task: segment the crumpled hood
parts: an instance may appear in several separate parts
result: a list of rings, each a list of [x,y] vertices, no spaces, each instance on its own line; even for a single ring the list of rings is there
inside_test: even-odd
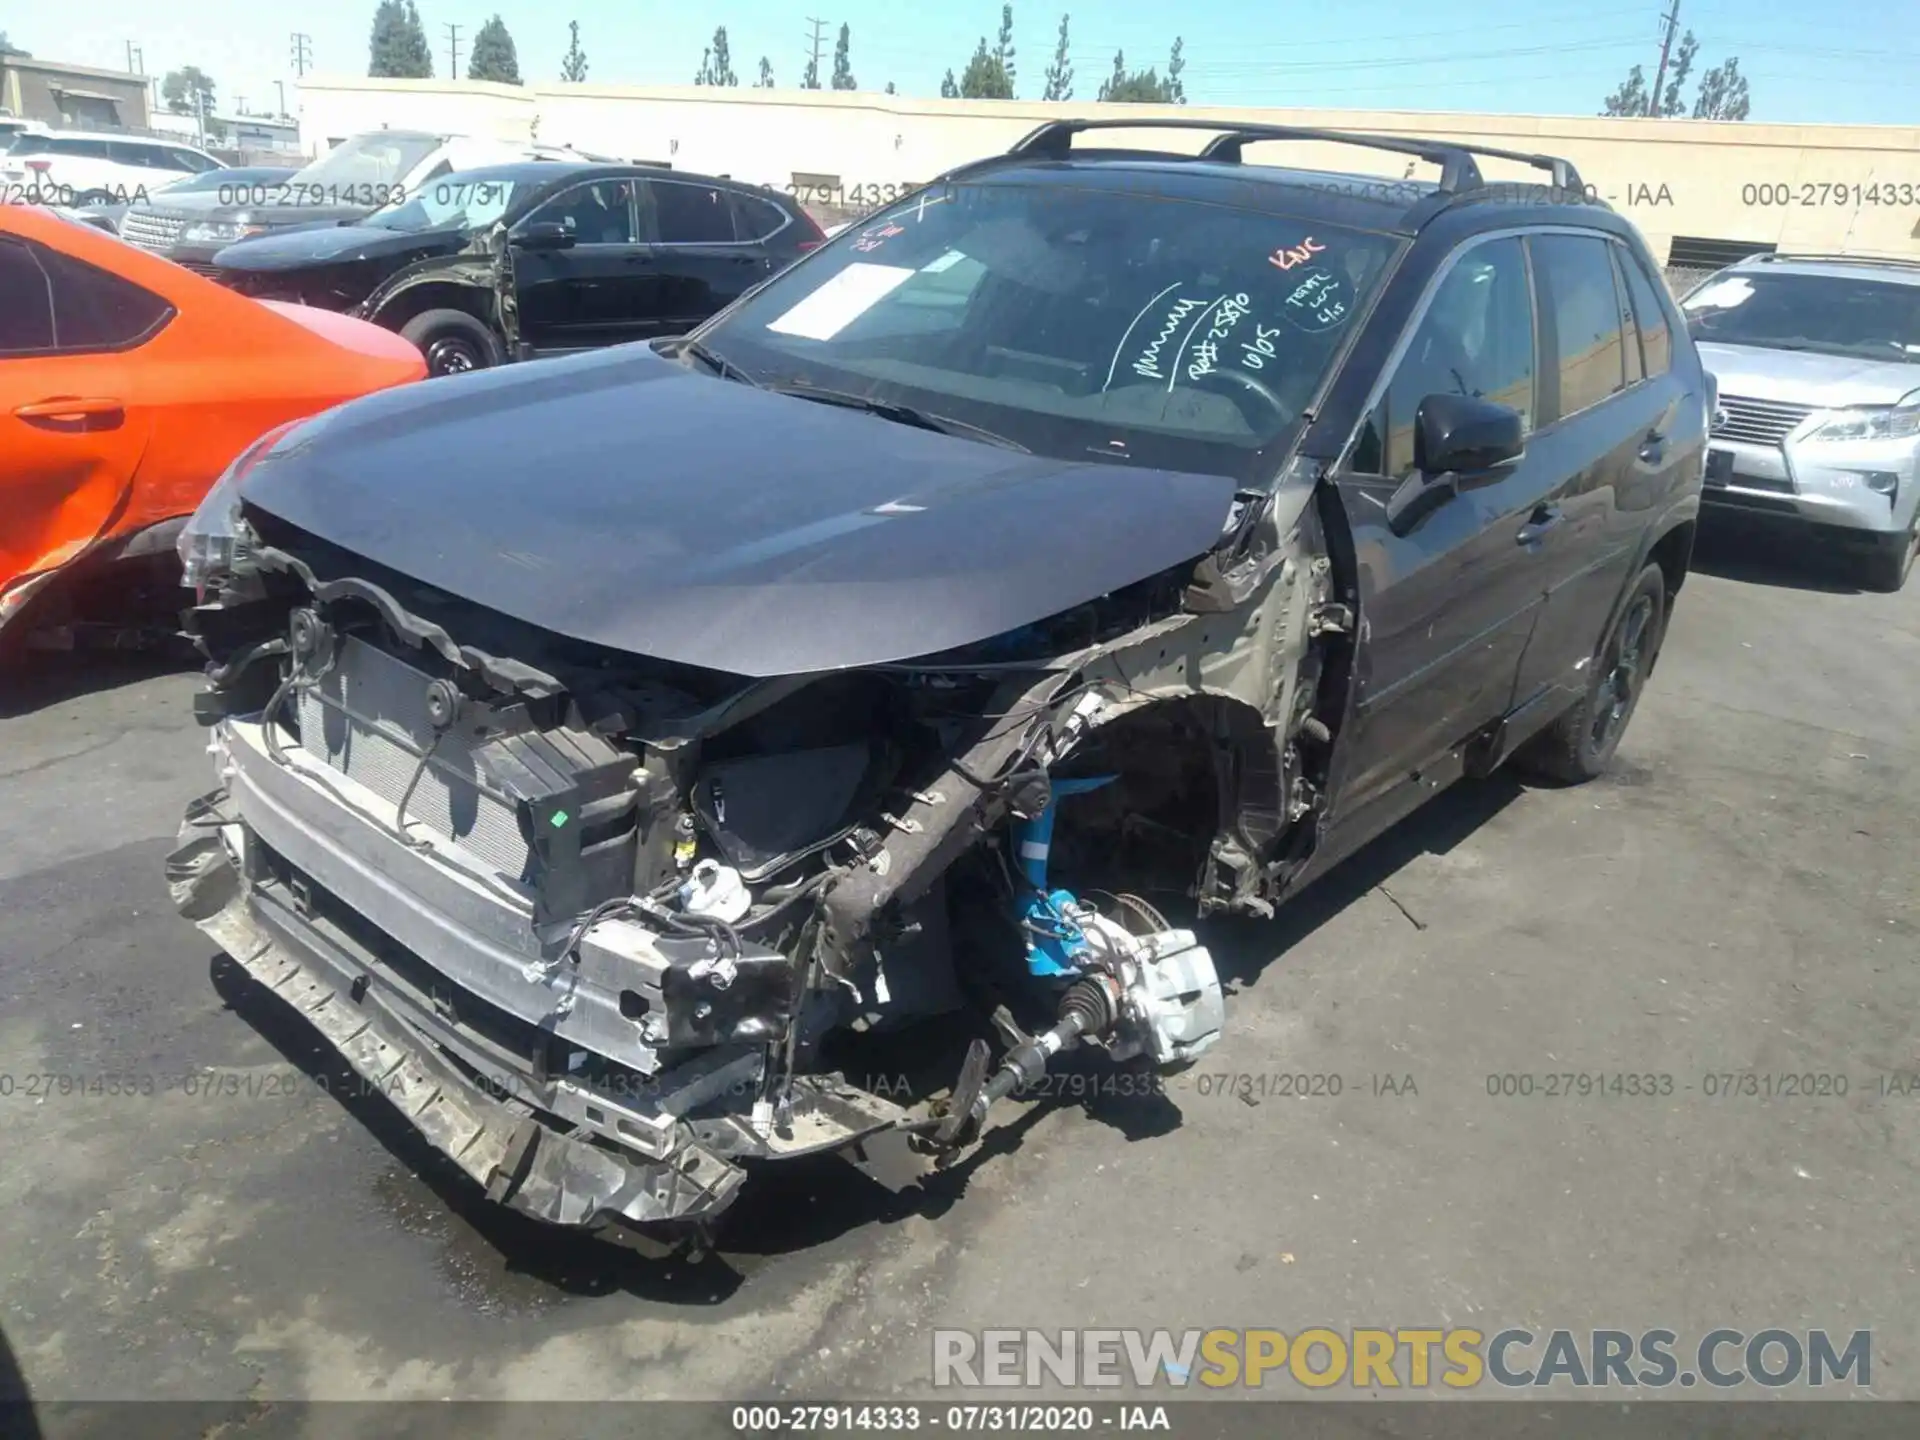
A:
[[[280,230],[236,242],[214,254],[213,263],[223,270],[271,273],[300,270],[315,266],[372,259],[413,258],[454,254],[469,247],[470,237],[466,231],[446,230],[408,232],[367,225],[333,225]]]
[[[1066,609],[1204,553],[1220,536],[1236,488],[1230,478],[1035,457],[697,374],[637,345],[425,383],[363,398],[300,427],[246,474],[243,501],[350,551],[436,588],[549,630],[620,650],[752,677],[813,672],[905,659],[988,638]]]

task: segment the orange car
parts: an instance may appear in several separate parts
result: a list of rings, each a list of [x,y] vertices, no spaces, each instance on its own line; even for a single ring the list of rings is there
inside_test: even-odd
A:
[[[102,232],[33,207],[0,204],[0,653],[19,640],[29,611],[45,619],[68,586],[56,578],[110,575],[109,563],[144,556],[170,559],[174,533],[234,457],[266,431],[362,394],[424,377],[425,363],[414,345],[379,326],[308,307],[253,301]]]

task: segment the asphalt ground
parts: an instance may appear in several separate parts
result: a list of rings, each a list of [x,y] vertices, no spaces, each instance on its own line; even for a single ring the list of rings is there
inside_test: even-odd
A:
[[[139,662],[54,659],[23,680],[0,721],[0,1072],[0,1345],[36,1399],[549,1398],[930,1395],[932,1327],[1477,1326],[1873,1330],[1873,1392],[1920,1399],[1912,1207],[1920,1118],[1917,1050],[1920,584],[1899,597],[1857,593],[1841,574],[1758,536],[1708,534],[1650,688],[1609,778],[1583,789],[1532,789],[1506,777],[1455,788],[1267,923],[1219,926],[1207,936],[1230,983],[1227,1038],[1164,1095],[1011,1105],[974,1159],[897,1196],[833,1159],[752,1188],[707,1260],[659,1263],[495,1212],[376,1099],[352,1096],[305,1027],[169,909],[160,872],[184,802],[212,785],[188,708],[196,676]],[[1519,1076],[1670,1075],[1670,1094],[1518,1094]],[[153,1076],[161,1094],[110,1095],[45,1079]],[[1846,1077],[1756,1095],[1717,1077]],[[1284,1096],[1282,1076],[1320,1077],[1307,1098]]]

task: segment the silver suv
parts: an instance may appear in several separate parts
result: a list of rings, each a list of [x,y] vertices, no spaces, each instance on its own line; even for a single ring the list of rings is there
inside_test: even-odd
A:
[[[1756,256],[1718,272],[1686,295],[1680,304],[1703,359],[1718,381],[1719,399],[1707,461],[1705,504],[1783,519],[1824,543],[1845,546],[1858,557],[1860,580],[1871,589],[1896,592],[1904,585],[1920,548],[1920,260],[1804,255]]]

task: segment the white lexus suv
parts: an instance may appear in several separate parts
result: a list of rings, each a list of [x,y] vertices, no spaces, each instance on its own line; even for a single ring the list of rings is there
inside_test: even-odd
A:
[[[153,192],[183,176],[224,168],[223,162],[193,146],[165,139],[111,132],[31,131],[16,136],[0,159],[0,177],[9,193],[37,192],[38,203],[62,207],[143,201]]]

